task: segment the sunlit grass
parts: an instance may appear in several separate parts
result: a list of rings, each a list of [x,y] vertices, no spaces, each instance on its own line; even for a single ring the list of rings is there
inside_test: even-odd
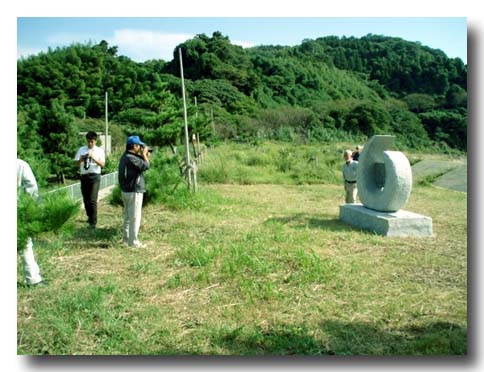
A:
[[[244,184],[200,184],[200,193],[184,209],[151,204],[144,208],[140,238],[149,245],[143,250],[130,249],[120,244],[122,209],[102,201],[99,211],[99,230],[90,232],[79,215],[73,235],[48,236],[36,244],[36,252],[43,274],[50,282],[49,287],[30,290],[18,284],[18,354],[166,354],[249,355],[267,354],[354,355],[446,355],[465,354],[467,349],[467,194],[431,187],[416,186],[405,209],[432,217],[435,236],[430,238],[387,238],[353,228],[340,222],[338,216],[343,190],[339,184],[250,183]],[[252,159],[250,168],[268,166],[264,161]]]

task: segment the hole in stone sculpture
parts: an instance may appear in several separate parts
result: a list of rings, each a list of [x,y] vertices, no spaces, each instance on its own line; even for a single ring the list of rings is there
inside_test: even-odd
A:
[[[383,163],[374,163],[373,168],[373,177],[374,183],[376,188],[383,188],[385,184],[385,164]]]

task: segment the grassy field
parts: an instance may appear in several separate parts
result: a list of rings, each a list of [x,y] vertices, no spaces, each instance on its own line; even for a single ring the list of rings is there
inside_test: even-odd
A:
[[[172,208],[161,205],[149,205],[144,208],[141,239],[149,245],[140,251],[120,245],[122,209],[102,200],[99,210],[99,230],[92,232],[86,228],[84,215],[77,216],[74,233],[47,237],[37,242],[36,255],[49,287],[33,289],[24,288],[20,262],[18,268],[18,354],[117,354],[144,355],[148,354],[261,355],[459,355],[467,353],[467,194],[430,186],[415,186],[405,209],[432,217],[435,236],[430,238],[386,238],[353,228],[339,222],[339,207],[344,197],[339,182],[340,152],[333,156],[333,149],[268,147],[248,152],[244,147],[232,145],[213,150],[207,157],[199,193],[182,207]],[[290,166],[271,161],[288,155],[295,157]],[[315,168],[326,173],[312,177]],[[295,176],[297,170],[307,176]]]

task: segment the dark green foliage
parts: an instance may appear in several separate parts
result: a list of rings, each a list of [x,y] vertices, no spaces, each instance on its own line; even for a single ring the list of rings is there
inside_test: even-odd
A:
[[[432,111],[419,115],[420,119],[427,129],[427,131],[432,139],[437,142],[443,142],[452,147],[465,150],[467,149],[467,117],[463,110],[451,110],[447,111]]]
[[[449,89],[446,94],[446,107],[451,109],[458,108],[466,108],[467,106],[467,91],[463,89],[463,88],[456,84],[453,84]]]
[[[29,163],[37,180],[39,187],[45,187],[51,171],[50,161],[46,157],[42,148],[41,142],[38,137],[37,131],[40,123],[40,115],[41,107],[36,104],[29,107],[31,112],[24,111],[19,113],[17,119],[17,157],[23,159],[29,159]]]
[[[316,50],[316,56],[323,55],[326,61],[341,69],[350,70],[364,73],[369,75],[370,79],[376,80],[387,89],[400,95],[412,93],[425,93],[433,95],[439,95],[444,94],[451,84],[456,84],[466,90],[466,82],[467,68],[459,58],[450,59],[441,51],[427,47],[398,38],[370,34],[359,39],[352,37],[344,37],[340,38],[332,36],[304,41],[302,45],[295,48],[296,53],[312,58]]]
[[[404,97],[403,100],[408,106],[409,110],[416,113],[425,112],[434,109],[436,105],[435,99],[431,95],[419,93],[413,93]]]
[[[77,214],[80,208],[80,204],[61,192],[45,194],[39,201],[34,200],[29,194],[19,191],[17,195],[17,251],[21,251],[25,248],[28,237],[34,238],[43,233],[59,231],[65,224]]]
[[[121,193],[122,193],[121,189],[119,186],[119,184],[118,184],[114,187],[109,200],[112,205],[114,205],[123,206],[123,202]]]
[[[227,81],[247,96],[250,96],[253,91],[258,88],[258,80],[249,57],[242,47],[231,44],[229,39],[218,32],[214,32],[211,38],[203,34],[198,35],[193,39],[186,41],[175,48],[174,54],[174,58],[166,67],[166,71],[180,77],[179,60],[179,50],[181,48],[184,67],[185,78],[195,81],[201,79],[217,80],[222,79]]]
[[[193,82],[193,84],[187,85],[187,89],[192,96],[197,97],[198,103],[207,103],[211,106],[219,106],[224,107],[228,111],[235,114],[240,113],[247,113],[252,111],[253,100],[252,100],[228,81],[224,79],[218,79],[212,80],[206,79],[202,79]]]
[[[396,142],[405,146],[416,149],[424,149],[430,142],[428,134],[422,125],[419,117],[415,114],[406,110],[399,102],[401,101],[389,101],[387,105],[387,110],[391,116],[392,124],[396,138]]]
[[[42,118],[43,124],[38,132],[40,136],[44,159],[49,161],[51,166],[51,172],[55,174],[59,183],[64,183],[66,175],[71,178],[75,177],[77,173],[77,169],[73,161],[74,156],[80,145],[83,144],[81,135],[79,137],[79,131],[72,115],[66,113],[62,103],[56,100],[52,100],[49,108],[44,109]]]
[[[167,153],[159,153],[150,163],[150,169],[145,174],[147,192],[146,192],[144,200],[147,203],[157,203],[166,201],[176,193],[180,189],[186,189],[184,182],[184,178],[180,171],[179,164],[181,156],[168,155]]]
[[[357,106],[346,115],[345,122],[342,129],[343,129],[349,132],[353,132],[371,137],[376,134],[384,134],[390,131],[391,116],[389,114],[382,106],[373,104],[363,103]]]

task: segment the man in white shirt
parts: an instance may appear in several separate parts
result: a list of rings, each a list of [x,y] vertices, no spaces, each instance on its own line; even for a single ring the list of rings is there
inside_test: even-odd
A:
[[[21,255],[23,264],[26,282],[28,286],[46,286],[40,274],[40,270],[34,256],[32,239],[29,237],[25,248],[21,251]],[[20,159],[17,159],[17,189],[21,189],[31,195],[35,200],[38,196],[38,186],[34,175],[28,163]]]
[[[343,174],[345,193],[345,203],[355,203],[357,195],[357,186],[356,179],[358,162],[353,160],[352,155],[352,150],[344,150],[344,157],[345,163],[342,170]]]
[[[86,134],[87,146],[83,146],[78,150],[74,159],[80,167],[80,179],[84,205],[88,219],[89,226],[95,229],[97,222],[97,203],[100,184],[101,169],[105,164],[105,155],[104,150],[96,145],[97,135],[94,131],[90,131]]]

